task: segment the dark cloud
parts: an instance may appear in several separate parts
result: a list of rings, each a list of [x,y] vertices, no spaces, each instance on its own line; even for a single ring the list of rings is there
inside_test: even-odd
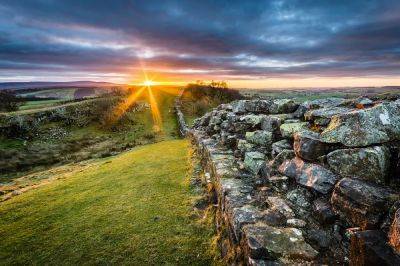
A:
[[[23,1],[3,0],[0,4],[0,78],[11,73],[25,75],[30,71],[47,71],[51,74],[64,72],[75,73],[131,73],[143,66],[156,71],[189,74],[237,77],[243,76],[268,77],[299,75],[322,76],[360,76],[377,75],[400,76],[400,2],[396,0],[388,1],[314,1],[308,0],[242,1],[81,1],[74,0],[64,1]]]

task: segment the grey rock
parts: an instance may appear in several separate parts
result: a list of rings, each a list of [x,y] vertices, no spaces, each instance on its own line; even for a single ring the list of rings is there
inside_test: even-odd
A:
[[[252,186],[249,185],[243,180],[235,178],[223,178],[219,180],[219,186],[216,187],[219,197],[221,201],[221,205],[222,209],[229,213],[235,208],[250,204],[252,200],[251,194],[252,190]]]
[[[290,99],[276,99],[274,100],[273,100],[269,107],[269,109],[270,113],[274,114],[283,113],[290,113],[295,111],[298,107],[299,106],[294,100]]]
[[[267,260],[257,260],[250,258],[248,258],[248,265],[251,266],[280,266],[281,264],[275,261]]]
[[[316,161],[320,157],[326,154],[328,148],[327,144],[320,141],[318,133],[307,130],[303,130],[294,134],[294,142],[293,147],[295,152],[297,156],[310,161]]]
[[[232,109],[234,113],[239,113],[239,114],[248,112],[253,113],[261,113],[268,114],[269,112],[269,106],[271,102],[266,100],[238,100],[240,101],[233,102],[232,105]]]
[[[328,143],[341,143],[350,147],[359,147],[382,143],[400,139],[400,103],[392,102],[386,102],[370,108],[334,116],[328,126],[321,134],[321,140]]]
[[[297,183],[302,185],[313,189],[321,193],[326,194],[331,191],[333,187],[338,179],[338,177],[330,171],[323,167],[317,164],[307,163],[297,157],[293,159],[285,161],[279,168],[279,172],[282,174],[296,179]]]
[[[266,115],[259,115],[250,114],[242,116],[239,119],[239,121],[243,122],[250,125],[254,128],[261,125],[262,121],[265,119]]]
[[[384,213],[388,210],[391,203],[395,198],[393,194],[388,190],[384,188],[361,180],[348,178],[343,178],[336,185],[331,197],[331,201],[334,211],[338,214],[352,226],[356,227],[360,227],[363,229],[372,229],[377,227]]]
[[[346,101],[346,99],[340,98],[326,98],[324,99],[319,99],[308,101],[305,102],[301,104],[295,112],[295,117],[302,118],[308,110],[315,109],[338,106],[342,104]]]
[[[263,214],[262,222],[269,225],[274,226],[282,226],[284,225],[286,221],[286,217],[280,212],[277,210],[267,209]]]
[[[268,184],[272,186],[271,187],[280,192],[286,191],[288,188],[289,178],[285,176],[269,176],[268,180]]]
[[[359,97],[353,100],[353,106],[356,107],[361,107],[363,108],[368,107],[373,105],[374,103],[371,99],[364,97]]]
[[[307,230],[307,238],[313,243],[319,247],[324,249],[329,247],[332,240],[330,233],[320,229],[309,229],[311,230]]]
[[[264,179],[268,179],[270,177],[271,173],[271,169],[268,163],[266,162],[268,161],[264,161],[258,173],[260,177]]]
[[[245,140],[241,139],[239,139],[237,145],[238,150],[239,150],[243,153],[248,152],[254,150],[254,145],[250,143]]]
[[[282,137],[287,138],[293,138],[294,133],[298,132],[302,130],[307,129],[308,125],[308,122],[298,122],[296,123],[285,123],[280,126],[280,130]]]
[[[256,224],[252,225],[245,225],[244,230],[245,238],[247,246],[247,253],[251,259],[276,259],[280,257],[287,257],[293,259],[313,260],[318,256],[318,252],[307,243],[305,241],[301,231],[295,228],[280,228],[274,227],[264,224]]]
[[[251,205],[244,205],[244,206],[233,208],[231,212],[227,212],[230,218],[231,223],[231,227],[233,230],[236,238],[238,241],[241,237],[241,230],[244,225],[254,223],[262,219],[263,215],[263,214],[260,210],[255,207]]]
[[[280,212],[282,214],[288,219],[291,218],[293,218],[295,214],[294,213],[293,211],[286,202],[285,200],[279,197],[267,197],[267,202],[269,209]]]
[[[270,168],[270,172],[273,174],[277,174],[280,166],[284,161],[289,160],[295,157],[295,154],[293,150],[283,150],[272,160],[269,163]]]
[[[305,189],[303,188],[297,188],[293,190],[292,190],[287,193],[286,197],[292,204],[296,206],[296,208],[306,208],[304,209],[310,208],[313,197],[311,193]]]
[[[232,129],[231,131],[235,133],[238,133],[238,135],[243,134],[245,133],[243,132],[252,131],[258,129],[258,126],[254,126],[253,124],[239,121],[237,121],[232,125]]]
[[[325,108],[324,108],[313,110],[308,111],[304,114],[305,120],[309,121],[313,121],[316,125],[324,126],[328,125],[331,119],[334,115],[343,114],[351,111],[353,110],[345,107],[327,107]]]
[[[313,208],[314,214],[315,214],[318,221],[322,224],[331,224],[337,219],[337,215],[334,213],[332,208],[330,204],[327,200],[321,198],[316,200],[315,200],[313,204]]]
[[[306,222],[304,220],[293,218],[289,219],[288,219],[286,223],[287,223],[287,226],[292,227],[298,228],[302,228],[306,226]]]
[[[274,157],[276,156],[284,150],[292,150],[292,145],[290,141],[286,139],[285,139],[272,143],[271,148],[272,146],[272,157]]]
[[[248,142],[254,144],[266,147],[271,148],[272,140],[273,137],[271,132],[261,130],[257,130],[257,131],[250,132],[246,132],[245,137]]]
[[[265,160],[265,156],[263,153],[257,152],[246,152],[245,155],[244,164],[246,168],[247,169],[251,172],[255,174],[257,174],[262,166],[262,165]]]
[[[334,172],[344,177],[353,177],[368,180],[382,184],[385,182],[385,178],[388,174],[390,162],[390,153],[388,148],[383,146],[375,146],[375,147],[335,150],[327,155],[327,160],[329,165]]]
[[[264,116],[261,122],[261,129],[267,131],[272,132],[274,136],[274,137],[278,137],[280,134],[280,126],[284,121],[283,117],[282,116],[274,115],[267,115],[269,116]]]

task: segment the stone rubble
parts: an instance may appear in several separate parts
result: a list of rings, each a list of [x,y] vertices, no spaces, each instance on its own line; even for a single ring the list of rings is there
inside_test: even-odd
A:
[[[400,261],[400,210],[396,211],[399,205],[400,111],[400,101],[375,102],[365,97],[355,99],[329,98],[299,103],[292,99],[241,100],[219,106],[195,121],[193,126],[187,133],[192,140],[202,163],[205,179],[213,204],[217,205],[216,224],[221,237],[219,244],[229,263],[236,265],[313,265],[317,264],[394,265]]]

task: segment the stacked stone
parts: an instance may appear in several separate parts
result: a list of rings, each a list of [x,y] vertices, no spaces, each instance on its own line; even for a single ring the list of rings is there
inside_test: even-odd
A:
[[[400,212],[396,208],[399,204],[398,180],[399,176],[400,101],[384,102],[374,102],[367,98],[348,100],[339,97],[309,101],[299,104],[290,99],[262,100],[242,100],[222,105],[195,121],[194,126],[190,133],[201,157],[209,186],[218,205],[218,227],[226,229],[228,237],[223,243],[222,250],[228,250],[233,260],[242,261],[250,265],[296,264],[347,264],[360,265],[381,263],[400,266]]]

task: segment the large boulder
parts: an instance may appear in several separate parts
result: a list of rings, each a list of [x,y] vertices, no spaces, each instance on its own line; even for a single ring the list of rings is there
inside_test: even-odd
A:
[[[373,181],[377,183],[384,183],[390,166],[390,152],[388,148],[384,146],[375,146],[375,147],[335,150],[327,155],[327,160],[329,165],[334,172],[344,177],[353,177]]]
[[[265,160],[265,156],[263,153],[257,152],[246,152],[245,155],[244,164],[247,170],[248,170],[254,174],[257,174],[261,168]]]
[[[334,211],[338,214],[351,225],[355,227],[360,227],[363,229],[370,229],[375,228],[378,226],[381,219],[390,206],[395,197],[391,192],[384,188],[361,180],[348,178],[342,178],[335,187],[331,197],[331,201]]]
[[[341,143],[350,147],[359,147],[388,142],[388,141],[400,139],[400,103],[396,102],[386,102],[371,108],[347,113],[339,115],[333,116],[328,126],[321,134],[321,140],[328,143]]]
[[[299,229],[293,228],[287,228],[273,227],[265,224],[257,223],[258,224],[247,225],[243,228],[246,246],[246,252],[249,257],[255,259],[277,259],[281,257],[286,257],[292,259],[312,260],[316,258],[319,253],[314,249],[305,241],[302,233]]]
[[[294,136],[294,142],[293,147],[295,152],[297,156],[310,161],[314,161],[325,154],[328,148],[327,144],[320,141],[318,133],[307,130],[303,130],[295,133]]]
[[[253,144],[258,145],[265,147],[271,148],[272,141],[273,137],[271,132],[261,130],[257,130],[257,131],[250,132],[246,132],[245,137],[248,142]]]
[[[326,194],[331,191],[333,187],[338,179],[337,176],[327,169],[319,165],[311,163],[307,163],[297,157],[293,159],[285,161],[279,168],[279,172],[282,174],[296,179],[297,183],[310,188],[321,193]]]

